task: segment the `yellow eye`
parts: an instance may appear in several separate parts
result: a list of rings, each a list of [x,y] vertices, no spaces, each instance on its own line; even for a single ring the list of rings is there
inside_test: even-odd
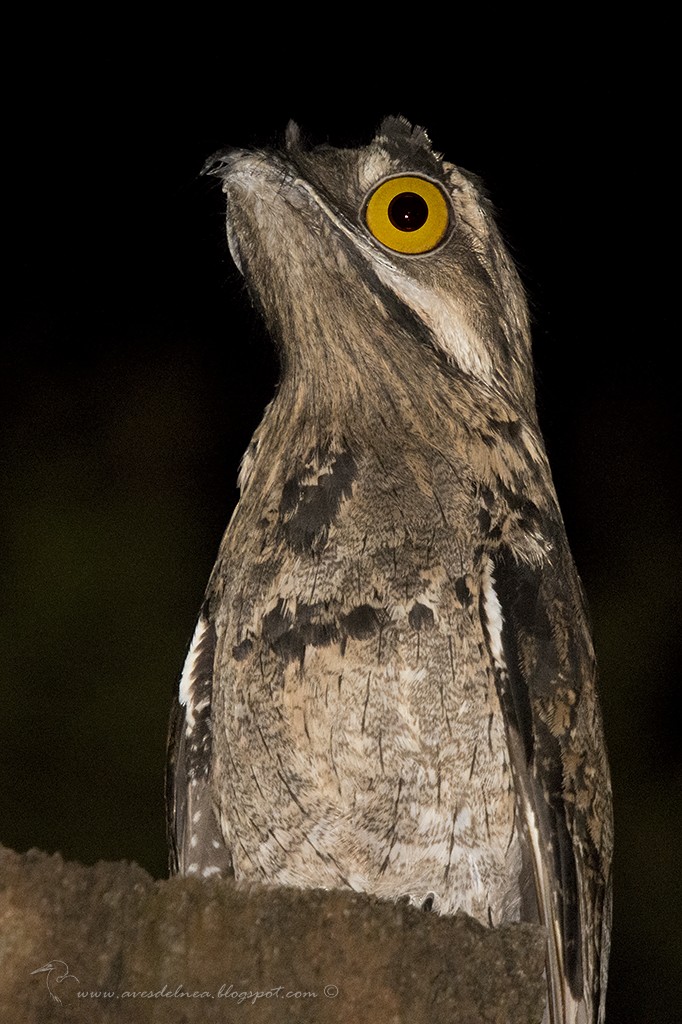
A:
[[[384,180],[370,196],[365,209],[365,218],[367,226],[374,237],[385,246],[401,253],[418,254],[432,250],[442,241],[450,223],[450,208],[441,188],[425,178],[414,176],[400,176]]]

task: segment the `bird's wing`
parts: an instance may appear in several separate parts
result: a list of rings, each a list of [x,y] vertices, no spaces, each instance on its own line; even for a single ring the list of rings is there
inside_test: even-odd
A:
[[[516,560],[509,548],[503,547],[489,560],[483,588],[482,613],[508,732],[513,771],[534,873],[539,915],[548,933],[547,976],[551,1024],[592,1024],[603,1019],[603,979],[606,968],[610,922],[609,864],[611,841],[610,787],[598,706],[595,695],[595,664],[580,585],[569,554],[560,539],[554,546],[551,565],[532,565]]]
[[[211,798],[210,779],[212,736],[211,716],[216,638],[215,626],[206,609],[200,614],[185,661],[171,715],[166,786],[167,820],[171,873],[199,875],[205,877],[215,874],[230,874],[232,870],[231,856],[224,843]]]

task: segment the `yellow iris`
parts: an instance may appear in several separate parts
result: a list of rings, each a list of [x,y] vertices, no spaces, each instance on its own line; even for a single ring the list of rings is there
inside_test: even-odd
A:
[[[450,207],[441,188],[430,180],[415,176],[399,176],[383,180],[370,196],[365,209],[365,218],[368,229],[377,240],[390,249],[407,254],[420,254],[432,250],[442,241],[450,223]]]

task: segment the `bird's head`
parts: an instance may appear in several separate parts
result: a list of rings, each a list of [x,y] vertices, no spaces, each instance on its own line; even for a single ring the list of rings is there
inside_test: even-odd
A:
[[[31,975],[45,972],[49,972],[55,969],[55,965],[50,961],[42,966],[31,971]]]
[[[403,118],[387,118],[370,144],[363,148],[306,147],[295,124],[289,126],[282,150],[225,150],[213,156],[204,172],[221,177],[227,198],[229,248],[281,349],[284,373],[312,392],[326,389],[357,402],[393,389],[408,392],[463,377],[508,399],[519,410],[534,418],[534,393],[527,308],[519,278],[496,227],[489,202],[473,177],[436,153],[423,129],[413,128]]]

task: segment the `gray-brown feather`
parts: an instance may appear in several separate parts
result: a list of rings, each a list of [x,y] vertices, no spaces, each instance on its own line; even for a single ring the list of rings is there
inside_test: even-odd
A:
[[[359,150],[303,149],[291,130],[287,152],[225,152],[207,167],[224,180],[230,248],[281,352],[282,380],[244,460],[240,497],[209,584],[204,613],[216,636],[209,713],[212,740],[206,778],[220,833],[237,878],[304,886],[348,886],[395,898],[403,895],[447,914],[462,909],[488,924],[540,917],[554,934],[547,958],[553,1021],[596,1020],[603,997],[608,946],[610,795],[589,632],[536,418],[527,311],[521,285],[475,180],[434,153],[423,131],[389,119],[371,145]],[[362,219],[363,200],[380,179],[395,173],[421,174],[441,183],[451,203],[452,230],[443,245],[416,259],[389,252],[370,237]]]

